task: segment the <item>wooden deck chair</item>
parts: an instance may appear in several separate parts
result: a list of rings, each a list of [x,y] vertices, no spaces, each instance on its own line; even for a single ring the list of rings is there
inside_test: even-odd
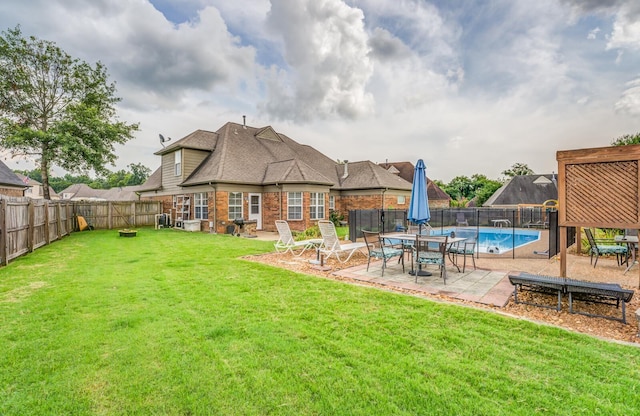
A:
[[[322,237],[322,244],[319,249],[322,254],[326,255],[326,259],[328,259],[332,256],[335,256],[338,261],[342,263],[347,261],[357,252],[361,249],[366,248],[366,243],[362,242],[349,243],[341,244],[336,232],[335,226],[331,221],[325,220],[319,220],[318,224]],[[345,253],[347,256],[343,261],[340,255]]]
[[[289,252],[297,256],[301,256],[306,250],[314,247],[318,247],[323,241],[320,239],[311,239],[299,241],[295,241],[287,221],[281,220],[277,220],[275,221],[279,236],[279,240],[274,245],[276,252],[286,253]],[[301,252],[297,254],[293,251],[302,248]]]

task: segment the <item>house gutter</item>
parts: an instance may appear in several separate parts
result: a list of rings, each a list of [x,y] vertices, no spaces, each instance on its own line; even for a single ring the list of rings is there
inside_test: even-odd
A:
[[[384,221],[385,223],[384,214],[384,195],[388,190],[388,188],[384,188],[381,193],[382,200],[381,203],[381,207],[382,207],[381,211],[381,215],[380,220],[382,224],[382,231],[384,234]]]

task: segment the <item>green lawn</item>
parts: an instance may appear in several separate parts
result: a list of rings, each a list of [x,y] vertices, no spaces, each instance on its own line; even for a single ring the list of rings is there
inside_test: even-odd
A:
[[[267,414],[364,415],[468,414],[475,415],[585,414],[632,415],[640,410],[640,349],[485,312],[300,274],[238,259],[242,255],[273,250],[272,243],[223,235],[142,229],[135,238],[120,238],[116,230],[76,233],[0,268],[0,415],[81,415],[85,414],[130,415],[263,415]]]

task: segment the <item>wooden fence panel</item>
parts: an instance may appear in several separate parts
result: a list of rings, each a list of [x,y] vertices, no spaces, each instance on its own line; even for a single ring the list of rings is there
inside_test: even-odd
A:
[[[153,201],[89,201],[71,202],[36,200],[25,198],[4,198],[0,197],[0,264],[5,265],[12,259],[57,240],[77,229],[77,215],[83,216],[91,226],[97,229],[130,228],[155,225],[155,215],[161,213],[161,203]]]
[[[33,225],[32,236],[31,251],[48,244],[47,225],[47,211],[48,207],[44,200],[32,200],[31,203],[33,207],[32,213],[33,211],[32,227]]]
[[[6,258],[7,262],[14,258],[29,252],[29,202],[21,202],[7,201],[5,210],[6,238]]]

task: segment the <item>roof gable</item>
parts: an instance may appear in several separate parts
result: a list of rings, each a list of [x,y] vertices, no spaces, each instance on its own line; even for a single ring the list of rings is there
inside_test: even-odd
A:
[[[558,198],[557,186],[553,175],[520,175],[512,178],[494,193],[482,206],[515,206],[523,204],[541,204],[545,201]]]
[[[271,126],[268,126],[260,130],[256,133],[256,137],[260,139],[271,140],[282,142],[282,138],[275,131]]]
[[[4,162],[0,161],[0,185],[6,185],[24,188],[28,187]]]

